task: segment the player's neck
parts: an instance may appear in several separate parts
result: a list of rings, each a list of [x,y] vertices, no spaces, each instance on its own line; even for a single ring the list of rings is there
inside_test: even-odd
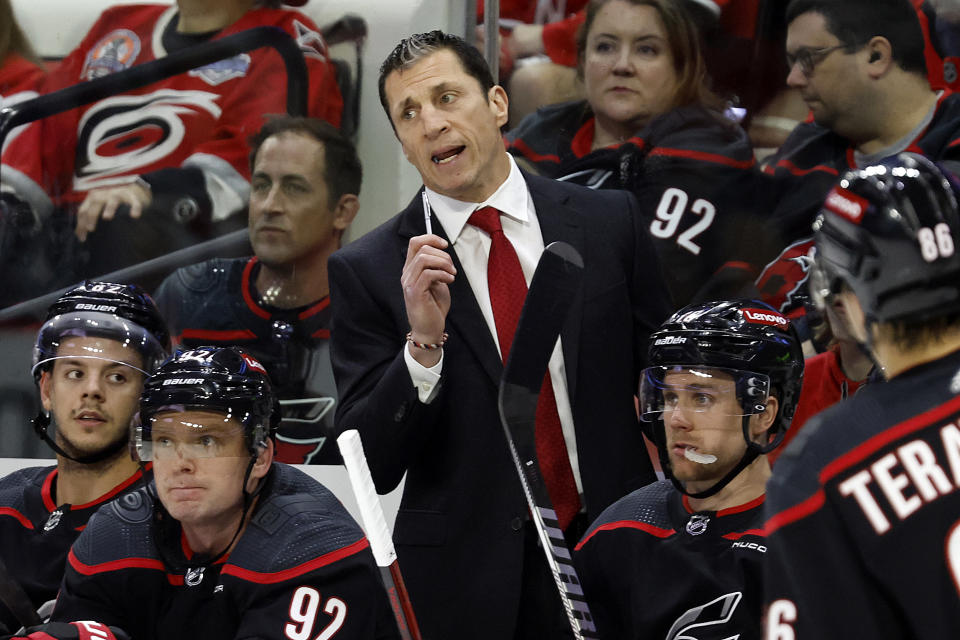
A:
[[[841,368],[845,376],[849,379],[855,381],[860,381],[866,379],[873,367],[873,363],[868,356],[854,340],[850,339],[838,341],[838,355]]]
[[[253,0],[178,0],[178,19],[177,32],[182,33],[207,33],[220,30],[227,27],[235,22],[247,12],[253,5]]]
[[[878,363],[883,369],[884,377],[888,380],[914,367],[940,359],[960,349],[960,328],[951,328],[941,333],[938,340],[926,342],[908,349],[903,349],[899,347],[891,340],[875,332],[874,337],[873,352]]]
[[[272,265],[262,262],[254,283],[262,303],[278,308],[288,309],[301,307],[317,302],[329,294],[327,271],[327,260],[330,252],[324,252],[308,261],[302,261],[292,266]]]
[[[131,477],[138,470],[138,464],[131,459],[125,448],[112,458],[95,464],[82,464],[58,456],[58,470],[55,501],[58,506],[63,504],[80,505],[91,503],[97,500]]]
[[[696,511],[718,511],[742,505],[754,500],[764,494],[766,482],[771,474],[770,466],[765,455],[761,455],[717,493],[712,496],[703,499],[689,498],[689,506]],[[700,487],[694,490],[702,490],[709,487]]]
[[[207,522],[181,523],[182,530],[192,553],[209,555],[221,553],[224,549],[228,549],[224,555],[228,555],[240,540],[254,510],[257,498],[255,498],[246,514],[241,531],[238,535],[237,530],[241,522],[241,509],[239,505],[229,516],[219,516],[214,520]]]

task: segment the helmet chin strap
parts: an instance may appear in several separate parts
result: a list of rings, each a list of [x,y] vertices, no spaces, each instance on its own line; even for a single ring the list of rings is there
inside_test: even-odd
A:
[[[665,445],[665,429],[662,443],[658,447],[658,457],[660,458],[661,466],[675,488],[682,493],[694,499],[702,499],[710,497],[716,494],[728,485],[733,479],[756,459],[761,453],[766,453],[766,449],[749,438],[749,416],[745,414],[742,418],[742,428],[747,447],[739,462],[720,480],[709,488],[699,492],[689,492],[680,481],[676,479],[670,470],[670,464]],[[770,449],[774,448],[782,438],[781,434]]]
[[[42,410],[31,421],[35,432],[55,453],[77,463],[84,464],[93,464],[105,460],[114,456],[128,446],[128,438],[126,434],[97,452],[81,456],[70,455],[51,438],[48,431],[51,422],[50,415]]]

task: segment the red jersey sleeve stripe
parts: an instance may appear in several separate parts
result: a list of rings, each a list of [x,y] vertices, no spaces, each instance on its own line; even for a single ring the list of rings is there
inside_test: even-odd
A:
[[[657,147],[650,151],[650,156],[680,157],[733,167],[735,168],[748,169],[756,165],[756,161],[753,157],[749,160],[737,160],[718,154],[692,150],[661,147]]]
[[[88,565],[80,561],[76,556],[72,548],[68,555],[68,561],[73,568],[79,573],[86,575],[91,575],[108,572],[134,568],[154,569],[164,571],[164,566],[160,560],[148,558],[126,558],[93,565]]]
[[[766,533],[763,529],[751,529],[741,532],[735,532],[723,535],[722,537],[726,539],[733,540],[737,540],[743,537],[748,536],[754,536],[765,537]]]
[[[825,502],[825,494],[821,488],[816,493],[805,500],[776,514],[766,521],[764,528],[764,535],[769,536],[778,529],[782,527],[797,521],[815,512],[821,508]]]
[[[319,329],[311,334],[311,337],[317,338],[329,339],[331,334],[329,329]]]
[[[540,154],[534,151],[521,139],[516,139],[510,145],[510,147],[517,150],[525,157],[535,162],[551,162],[559,164],[560,160],[559,156],[551,154]]]
[[[34,528],[33,524],[21,512],[9,507],[0,507],[0,516],[11,516],[20,522],[25,528],[30,529]]]
[[[210,340],[221,342],[231,342],[241,340],[249,340],[258,338],[251,330],[215,330],[193,329],[184,329],[181,335],[181,338],[189,339]]]
[[[801,169],[787,159],[781,159],[777,164],[777,166],[787,170],[792,174],[797,176],[801,176],[818,171],[827,173],[834,176],[839,175],[839,172],[835,169],[826,165],[818,165],[809,169]]]
[[[666,529],[636,521],[628,520],[626,521],[617,521],[601,525],[597,527],[586,537],[576,545],[575,550],[578,551],[595,535],[599,532],[618,529],[638,529],[660,538],[666,538],[672,536],[677,532],[673,529]]]
[[[263,584],[277,583],[292,579],[324,566],[332,564],[369,547],[369,541],[365,537],[352,544],[309,561],[300,565],[282,571],[270,573],[258,572],[227,564],[220,573],[234,576],[247,581]]]

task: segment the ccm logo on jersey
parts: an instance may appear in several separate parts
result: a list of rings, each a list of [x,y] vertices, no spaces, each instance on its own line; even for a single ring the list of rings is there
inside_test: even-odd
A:
[[[249,356],[245,354],[242,357],[243,359],[251,369],[255,370],[267,375],[267,372],[263,365],[256,360]]]
[[[834,187],[828,195],[824,204],[825,208],[843,217],[856,224],[860,224],[863,214],[869,205],[868,201],[861,197],[845,189],[838,187]]]
[[[103,312],[115,312],[117,308],[116,306],[104,305],[89,304],[85,303],[80,303],[75,306],[76,310]]]
[[[789,324],[789,320],[780,314],[769,310],[753,309],[746,308],[741,311],[744,317],[749,323],[772,325],[785,330]]]
[[[172,378],[163,381],[163,386],[172,385],[189,385],[202,384],[205,380],[202,378]]]

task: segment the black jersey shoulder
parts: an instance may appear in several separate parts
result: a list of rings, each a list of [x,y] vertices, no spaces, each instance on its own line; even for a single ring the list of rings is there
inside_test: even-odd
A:
[[[675,532],[669,513],[669,502],[676,492],[671,483],[664,480],[642,487],[623,497],[605,509],[592,525],[578,546],[582,546],[588,540],[599,532],[622,528],[632,528],[658,536],[671,535]]]
[[[0,478],[0,516],[11,517],[27,529],[33,526],[27,526],[28,522],[35,526],[42,523],[49,514],[42,500],[42,488],[49,475],[57,468],[53,466],[23,468]]]

